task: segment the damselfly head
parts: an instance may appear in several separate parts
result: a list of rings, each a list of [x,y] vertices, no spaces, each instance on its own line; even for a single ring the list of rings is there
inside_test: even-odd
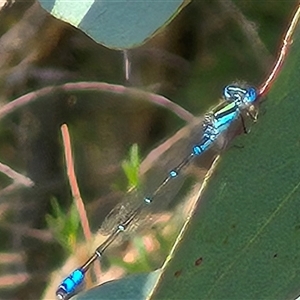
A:
[[[236,84],[231,84],[233,85],[227,85],[223,90],[223,96],[226,102],[236,102],[238,106],[241,106],[248,105],[254,102],[257,98],[257,92],[255,88],[251,86],[246,87],[242,87]]]

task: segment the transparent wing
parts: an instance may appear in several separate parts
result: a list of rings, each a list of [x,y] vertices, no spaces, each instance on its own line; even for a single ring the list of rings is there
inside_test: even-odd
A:
[[[151,197],[153,192],[163,181],[168,176],[169,172],[181,163],[192,151],[193,146],[199,143],[203,134],[203,117],[197,118],[151,152],[149,154],[142,163],[140,169],[140,174],[143,188],[138,191],[133,191],[125,195],[124,200],[120,203],[111,211],[102,224],[100,231],[103,234],[108,234],[118,225],[126,221],[131,212],[144,202],[144,197]],[[148,219],[148,215],[162,211],[181,200],[190,189],[194,182],[201,183],[215,158],[229,143],[236,135],[242,132],[242,124],[240,119],[237,119],[228,130],[219,136],[215,144],[204,153],[193,160],[190,164],[185,167],[177,177],[170,180],[158,193],[151,204],[146,205],[136,218],[134,224],[139,223]],[[193,180],[189,180],[189,184],[185,184],[188,178]]]
[[[169,171],[178,165],[191,153],[193,145],[200,141],[203,133],[202,128],[203,118],[196,118],[193,122],[179,131],[173,136],[150,153],[141,164],[140,173],[143,188],[138,191],[133,191],[125,195],[123,201],[116,206],[109,214],[104,221],[100,229],[101,234],[108,234],[118,225],[126,220],[130,212],[138,207],[144,201],[144,197],[151,197],[153,192],[162,182],[168,175]],[[167,208],[170,203],[174,200],[179,193],[187,177],[189,167],[185,168],[181,174],[176,178],[170,180],[168,184],[162,188],[150,205],[145,205],[145,209],[139,215],[136,219],[145,220],[150,213],[158,212]],[[205,154],[197,160],[198,169],[202,170],[201,175],[197,180],[202,180],[213,159],[218,152],[213,150]]]

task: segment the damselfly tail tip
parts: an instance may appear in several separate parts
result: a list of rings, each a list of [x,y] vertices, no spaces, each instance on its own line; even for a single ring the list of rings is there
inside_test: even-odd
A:
[[[84,280],[84,271],[80,268],[74,271],[66,278],[63,281],[58,288],[56,292],[56,296],[57,300],[65,300],[69,299],[70,295],[74,293],[82,284]]]

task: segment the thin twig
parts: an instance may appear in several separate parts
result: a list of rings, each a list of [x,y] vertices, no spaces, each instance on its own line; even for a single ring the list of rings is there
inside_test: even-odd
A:
[[[0,172],[4,174],[10,178],[13,179],[15,185],[23,185],[27,187],[32,187],[34,184],[34,182],[29,178],[13,170],[13,169],[6,165],[0,162]]]
[[[70,137],[67,125],[63,124],[61,127],[61,129],[63,140],[65,155],[67,171],[69,181],[71,190],[82,224],[84,235],[86,239],[87,242],[91,240],[91,233],[89,223],[86,212],[84,204],[80,194],[80,192],[75,173],[74,168],[72,153],[71,146]]]
[[[17,232],[23,236],[24,237],[28,237],[40,240],[41,241],[49,243],[49,242],[53,242],[54,238],[53,239],[53,235],[49,230],[35,229],[31,228],[27,226],[24,226],[24,224],[12,224],[4,222],[1,222],[1,227],[6,228],[4,229],[9,230],[12,232]]]
[[[13,183],[9,185],[2,189],[1,189],[0,193],[0,197],[2,197],[6,196],[10,194],[19,187],[19,185],[15,183]]]
[[[18,98],[3,106],[0,110],[0,120],[7,115],[13,112],[19,108],[27,104],[37,100],[46,95],[52,92],[61,90],[66,92],[75,91],[80,91],[84,90],[97,91],[108,92],[117,94],[128,95],[132,97],[136,97],[144,99],[153,103],[164,107],[174,112],[177,116],[186,121],[189,122],[195,117],[192,114],[180,106],[163,96],[141,90],[140,89],[125,87],[126,86],[112,84],[101,82],[77,82],[75,83],[67,83],[62,85],[45,87],[41,89],[24,95]]]
[[[0,285],[1,289],[10,288],[13,286],[15,287],[20,285],[23,284],[23,285],[28,281],[29,281],[30,276],[29,275],[27,272],[24,272],[16,274],[12,274],[4,275],[0,276]]]
[[[61,129],[63,140],[67,171],[69,181],[71,190],[80,218],[85,238],[87,242],[91,241],[92,236],[88,219],[84,204],[81,196],[74,168],[74,163],[71,146],[70,137],[67,125],[63,124],[61,127]],[[94,271],[97,276],[101,272],[99,264],[94,264]]]
[[[258,92],[258,96],[263,96],[270,88],[274,81],[277,77],[278,73],[279,72],[288,52],[290,45],[293,43],[292,36],[298,23],[300,16],[300,5],[298,5],[293,17],[293,18],[283,39],[283,41],[279,54],[278,58],[275,63],[269,75],[263,84],[259,87]]]

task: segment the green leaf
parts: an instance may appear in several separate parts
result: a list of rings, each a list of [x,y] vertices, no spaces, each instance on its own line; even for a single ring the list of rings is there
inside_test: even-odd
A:
[[[110,1],[88,0],[83,1],[47,0],[40,0],[41,6],[55,17],[69,23],[83,31],[97,42],[102,44],[110,48],[124,49],[131,48],[143,43],[146,39],[151,37],[157,30],[172,19],[189,1],[178,0],[166,1],[151,1],[147,0],[137,1],[128,0],[118,1]]]
[[[93,289],[94,298],[103,299],[125,299],[137,294],[136,299],[146,299],[151,294],[151,299],[293,299],[300,294],[300,183],[300,121],[299,117],[300,73],[300,30],[299,25],[294,36],[290,52],[279,76],[261,107],[261,111],[257,124],[254,124],[250,133],[236,138],[231,147],[221,157],[216,168],[207,181],[207,185],[195,210],[186,225],[156,282],[143,282],[144,274],[127,278]],[[150,293],[146,296],[140,293],[146,289]],[[114,292],[116,297],[108,297]],[[77,299],[93,299],[79,297]]]
[[[139,176],[140,160],[138,146],[137,144],[133,144],[129,152],[129,158],[123,161],[122,166],[124,172],[128,180],[128,190],[139,187]]]
[[[80,221],[77,209],[75,203],[72,204],[69,210],[68,214],[64,213],[61,209],[57,200],[55,199],[51,199],[51,204],[53,211],[53,215],[46,215],[46,221],[48,226],[53,233],[56,239],[64,248],[67,252],[72,253],[75,247],[78,234],[78,230],[80,225]]]

